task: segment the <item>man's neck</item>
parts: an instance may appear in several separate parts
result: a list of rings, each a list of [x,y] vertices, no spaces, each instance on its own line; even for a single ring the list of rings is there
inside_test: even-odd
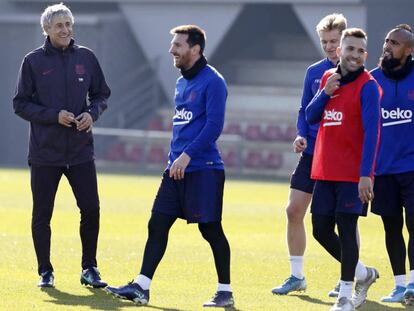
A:
[[[341,75],[342,77],[346,76],[349,72],[340,64],[339,64],[341,71]]]
[[[186,71],[192,68],[197,61],[201,58],[201,55],[197,55],[199,56],[197,57],[191,61],[191,63],[185,68],[183,69]]]
[[[399,70],[404,67],[407,61],[407,58],[406,58],[401,62],[399,62],[401,63],[392,70],[395,71]]]
[[[328,57],[328,59],[331,63],[336,64],[337,64],[339,59],[337,58],[332,59]]]

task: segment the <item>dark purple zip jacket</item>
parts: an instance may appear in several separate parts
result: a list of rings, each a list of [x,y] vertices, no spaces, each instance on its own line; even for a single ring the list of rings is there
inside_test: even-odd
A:
[[[77,116],[83,112],[89,112],[95,122],[107,107],[107,100],[110,95],[110,90],[107,84],[97,59],[91,50],[82,46],[75,45],[73,39],[67,49],[63,50],[54,48],[47,37],[43,46],[27,54],[23,60],[19,73],[13,104],[15,113],[22,118],[30,122],[30,135],[28,159],[30,164],[54,166],[71,166],[90,161],[94,159],[93,137],[91,132],[77,131],[75,126],[68,128],[58,123],[58,115],[60,110],[67,110]]]

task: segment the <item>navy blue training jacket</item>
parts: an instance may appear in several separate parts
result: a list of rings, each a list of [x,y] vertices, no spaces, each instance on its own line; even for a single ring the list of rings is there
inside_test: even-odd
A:
[[[382,123],[380,143],[377,157],[375,175],[377,176],[382,175],[406,173],[414,171],[414,146],[413,142],[414,134],[414,124],[413,120],[414,104],[414,69],[411,69],[409,74],[403,78],[394,80],[385,75],[381,68],[378,67],[370,72],[383,89],[383,94],[381,104],[381,111]]]
[[[107,84],[97,59],[91,50],[85,47],[75,45],[73,39],[67,49],[63,50],[54,48],[47,37],[43,46],[31,52],[24,57],[19,73],[13,104],[15,113],[22,118],[30,122],[30,136],[28,160],[32,164],[55,166],[68,166],[80,164],[94,159],[93,137],[91,132],[77,131],[75,126],[70,128],[58,124],[58,115],[60,110],[67,110],[76,116],[84,112],[89,112],[95,122],[107,107],[107,100],[110,95],[110,90]]]
[[[225,117],[225,107],[227,95],[227,87],[224,79],[218,71],[210,65],[206,65],[199,71],[195,77],[191,79],[187,79],[182,76],[177,81],[175,93],[175,114],[173,118],[173,133],[171,141],[171,145],[167,170],[177,158],[184,152],[190,156],[191,160],[185,172],[190,172],[205,169],[225,169],[216,142],[222,131]]]

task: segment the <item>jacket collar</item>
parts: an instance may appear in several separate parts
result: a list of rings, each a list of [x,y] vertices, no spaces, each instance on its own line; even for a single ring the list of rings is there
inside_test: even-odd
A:
[[[74,39],[72,38],[67,49],[63,50],[55,47],[51,44],[49,36],[46,37],[43,47],[43,50],[48,54],[62,54],[64,53],[73,51],[76,46],[74,42]]]
[[[207,59],[202,55],[197,61],[190,69],[186,70],[181,70],[181,73],[183,77],[187,80],[190,80],[194,78],[207,64]]]
[[[354,72],[349,72],[344,76],[342,76],[341,69],[340,64],[338,64],[337,68],[336,73],[340,73],[341,77],[339,81],[341,85],[344,84],[346,84],[354,81],[364,72],[365,68],[363,65],[361,68]]]

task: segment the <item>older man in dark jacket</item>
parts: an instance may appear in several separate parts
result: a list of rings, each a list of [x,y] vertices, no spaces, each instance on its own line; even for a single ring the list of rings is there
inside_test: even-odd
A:
[[[46,38],[44,45],[26,55],[20,69],[13,105],[17,115],[30,122],[30,136],[28,160],[31,170],[31,184],[33,199],[32,226],[32,234],[38,262],[38,272],[41,277],[38,286],[43,287],[50,287],[54,285],[53,267],[50,261],[50,246],[51,232],[50,225],[56,192],[62,175],[66,176],[71,186],[81,213],[80,232],[82,244],[82,262],[81,283],[95,287],[105,287],[107,284],[101,280],[97,267],[96,254],[99,226],[99,204],[92,132],[92,125],[106,108],[110,92],[97,59],[90,49],[74,44],[72,36],[73,14],[64,4],[56,4],[46,8],[41,17],[41,25]]]

